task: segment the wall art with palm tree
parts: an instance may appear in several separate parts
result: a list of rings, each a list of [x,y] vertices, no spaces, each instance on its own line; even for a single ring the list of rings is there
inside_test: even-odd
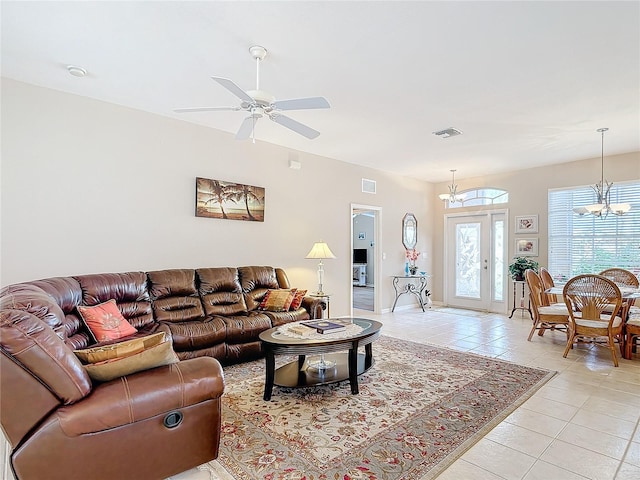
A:
[[[208,179],[196,177],[196,216],[201,217],[264,222],[265,188],[254,186],[234,183],[225,181]]]

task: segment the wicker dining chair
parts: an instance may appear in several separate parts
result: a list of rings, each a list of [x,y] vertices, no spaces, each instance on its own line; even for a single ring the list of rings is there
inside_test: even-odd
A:
[[[600,272],[600,274],[612,280],[620,287],[640,288],[640,282],[634,273],[628,270],[620,268],[611,268]],[[622,318],[626,320],[628,315],[629,309],[634,305],[635,299],[623,299],[623,302],[621,314]]]
[[[640,341],[640,320],[635,313],[633,320],[630,315],[630,312],[635,303],[635,299],[623,299],[620,315],[625,322],[623,329],[624,346],[624,358],[631,359],[632,351],[636,350],[636,342]],[[635,274],[628,270],[620,268],[611,268],[601,271],[600,274],[614,281],[619,286],[635,288],[640,288],[640,282]]]
[[[540,267],[538,272],[543,288],[545,291],[555,286],[554,281],[549,271],[544,267]],[[560,303],[560,300],[556,294],[551,294],[545,293],[546,298],[549,305]]]
[[[634,273],[628,270],[620,268],[610,268],[598,273],[612,280],[617,284],[636,288],[640,287],[640,282],[638,278]]]
[[[528,337],[530,342],[534,332],[538,329],[538,335],[542,337],[547,329],[556,330],[564,330],[568,335],[569,313],[565,305],[558,304],[552,305],[548,304],[544,287],[540,278],[533,270],[529,269],[525,271],[525,280],[529,290],[530,302],[533,315],[533,325]]]
[[[633,352],[637,350],[637,346],[640,345],[640,307],[631,306],[628,318],[624,326],[624,353],[623,355],[625,359],[632,359]]]
[[[579,341],[591,343],[609,348],[613,359],[614,366],[618,367],[618,361],[615,349],[615,341],[617,340],[622,354],[624,355],[623,343],[623,320],[618,314],[622,304],[622,297],[619,287],[611,280],[603,276],[595,274],[585,274],[571,278],[563,288],[563,297],[569,313],[569,336],[563,357],[567,357],[569,350]],[[612,312],[606,312],[607,306],[613,306]]]

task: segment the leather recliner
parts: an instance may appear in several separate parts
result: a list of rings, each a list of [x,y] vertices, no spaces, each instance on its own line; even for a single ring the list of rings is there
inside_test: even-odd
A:
[[[62,325],[60,308],[46,294],[35,291],[36,287],[16,287],[11,293],[4,292],[0,320],[0,417],[4,434],[14,448],[11,457],[12,470],[17,479],[117,479],[165,478],[216,458],[220,439],[221,399],[224,388],[224,377],[218,360],[206,357],[198,358],[133,374],[104,383],[93,384],[72,350],[55,331]]]

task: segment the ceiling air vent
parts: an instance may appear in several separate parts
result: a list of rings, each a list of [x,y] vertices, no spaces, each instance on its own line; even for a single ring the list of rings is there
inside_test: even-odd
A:
[[[376,192],[376,181],[368,179],[362,178],[362,192],[364,193],[368,193],[375,194]]]
[[[452,127],[439,131],[433,132],[434,135],[439,136],[442,138],[448,138],[454,136],[460,135],[463,133],[462,132]]]

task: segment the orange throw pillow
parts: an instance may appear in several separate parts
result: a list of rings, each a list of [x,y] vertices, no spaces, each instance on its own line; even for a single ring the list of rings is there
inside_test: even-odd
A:
[[[295,294],[295,290],[281,289],[275,289],[271,290],[268,290],[259,307],[260,310],[275,312],[281,312],[288,311]]]
[[[307,292],[307,290],[303,290],[297,289],[296,288],[294,297],[289,309],[290,311],[294,311],[298,309],[301,306],[303,299]]]
[[[135,334],[137,331],[122,315],[118,308],[115,300],[112,299],[104,303],[97,305],[88,307],[84,306],[78,306],[77,308],[82,318],[97,342],[102,342],[114,340]]]

